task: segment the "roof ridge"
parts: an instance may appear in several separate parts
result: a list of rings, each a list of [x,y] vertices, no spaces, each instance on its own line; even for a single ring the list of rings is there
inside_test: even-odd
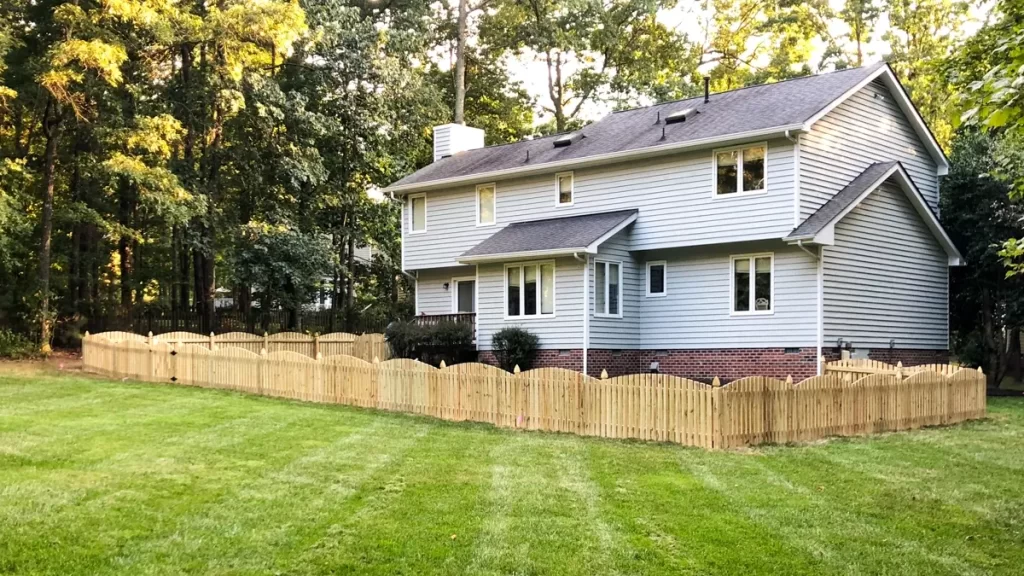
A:
[[[733,93],[749,89],[775,86],[789,82],[800,81],[815,78],[877,67],[887,63],[884,61],[862,66],[809,74],[776,81],[757,84],[752,84],[718,92],[710,92],[709,97],[719,96]],[[699,95],[656,103],[648,105],[612,111],[612,115],[623,112],[628,112],[694,100],[701,100],[704,95]]]

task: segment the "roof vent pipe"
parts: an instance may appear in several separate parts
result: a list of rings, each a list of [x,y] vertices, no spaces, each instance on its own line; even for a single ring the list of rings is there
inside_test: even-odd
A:
[[[710,99],[710,94],[709,90],[710,78],[709,76],[703,76],[704,86],[704,102],[705,104],[709,103]]]

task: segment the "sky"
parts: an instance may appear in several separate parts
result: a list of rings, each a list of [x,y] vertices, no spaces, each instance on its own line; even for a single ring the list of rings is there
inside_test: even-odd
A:
[[[541,106],[548,101],[546,67],[540,60],[526,55],[508,60],[508,69],[513,79],[521,82]],[[693,2],[681,2],[679,6],[659,12],[659,20],[693,39],[700,39],[703,35],[702,23],[710,14],[701,10],[699,3]],[[875,25],[868,43],[865,47],[865,64],[871,64],[882,60],[889,50],[888,44],[882,38],[889,29],[888,17],[883,13]],[[991,3],[985,3],[979,7],[972,9],[969,19],[963,30],[963,34],[970,35],[977,31],[990,8]],[[591,103],[584,107],[582,114],[585,120],[596,120],[611,111],[611,105],[606,103]],[[848,33],[845,23],[834,21],[830,31],[833,37],[838,38]],[[811,60],[812,68],[821,57],[825,48],[824,43],[819,42],[816,51]],[[831,7],[838,13],[843,8],[844,0],[830,0]],[[541,124],[551,118],[539,113],[534,123]]]

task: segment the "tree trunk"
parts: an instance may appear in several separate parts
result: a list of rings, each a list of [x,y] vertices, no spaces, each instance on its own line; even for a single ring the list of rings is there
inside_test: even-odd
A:
[[[41,219],[41,237],[39,253],[39,265],[38,280],[40,299],[40,321],[41,325],[40,336],[41,351],[45,354],[51,353],[52,324],[49,307],[50,289],[51,244],[57,148],[62,120],[57,104],[51,97],[48,101],[44,115],[44,127],[46,140],[42,212]]]
[[[465,81],[466,59],[466,49],[469,7],[469,0],[459,0],[459,8],[457,24],[455,79],[455,91],[454,122],[458,124],[465,124],[464,113],[466,90]]]
[[[982,298],[982,333],[989,365],[985,367],[989,386],[998,388],[1002,379],[1005,368],[1002,364],[1002,348],[997,341],[994,324],[991,294],[990,288],[986,287],[981,290]]]

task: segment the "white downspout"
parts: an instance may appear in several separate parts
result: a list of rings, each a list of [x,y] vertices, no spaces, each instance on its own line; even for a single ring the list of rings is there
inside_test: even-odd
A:
[[[589,320],[590,316],[589,309],[589,255],[586,254],[581,258],[578,253],[572,254],[576,260],[584,262],[583,273],[583,319],[582,366],[584,375],[588,375],[589,328]]]
[[[802,239],[796,242],[797,247],[804,251],[816,260],[817,292],[816,331],[817,349],[815,361],[817,368],[817,375],[822,375],[821,370],[821,360],[823,344],[823,247],[819,245],[817,254],[804,247]]]

